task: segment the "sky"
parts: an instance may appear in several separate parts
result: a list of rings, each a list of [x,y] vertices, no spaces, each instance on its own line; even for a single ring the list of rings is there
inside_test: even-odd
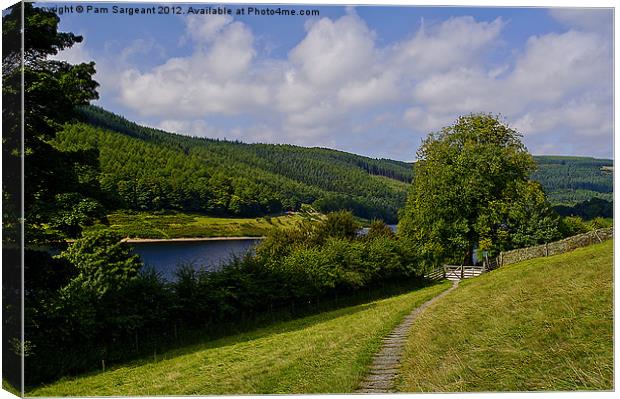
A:
[[[112,6],[147,7],[152,4],[100,3],[92,5],[109,8],[110,14],[68,13],[61,15],[60,29],[83,35],[84,42],[60,53],[57,58],[73,63],[95,61],[100,98],[96,104],[138,123],[188,135],[250,142],[281,143],[334,148],[363,155],[409,161],[415,160],[417,149],[426,135],[454,123],[460,115],[482,112],[494,114],[522,134],[529,151],[536,155],[575,155],[613,158],[613,14],[612,9],[427,7],[403,6],[281,6],[287,9],[319,10],[319,16],[186,15],[188,5],[180,4],[183,15],[143,15],[111,14]],[[235,12],[241,5],[228,5]],[[61,3],[39,4],[49,7]]]

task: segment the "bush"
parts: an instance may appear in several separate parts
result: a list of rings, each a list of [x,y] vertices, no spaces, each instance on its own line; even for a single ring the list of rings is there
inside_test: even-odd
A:
[[[560,219],[559,228],[562,237],[568,237],[584,233],[590,231],[590,227],[585,223],[581,217],[577,216],[568,216]]]
[[[140,261],[117,235],[107,232],[93,232],[78,240],[46,267],[53,276],[34,285],[28,304],[28,340],[32,351],[27,362],[27,374],[36,382],[99,367],[102,359],[111,362],[124,360],[169,341],[176,335],[177,327],[215,331],[234,323],[241,323],[273,310],[288,309],[295,315],[295,308],[307,309],[322,298],[337,298],[392,280],[400,280],[422,274],[411,248],[376,222],[373,235],[358,238],[357,225],[349,212],[337,212],[318,222],[305,222],[290,229],[275,229],[257,249],[256,254],[234,259],[220,271],[208,272],[188,263],[178,268],[175,282],[166,283],[152,270],[141,271]]]

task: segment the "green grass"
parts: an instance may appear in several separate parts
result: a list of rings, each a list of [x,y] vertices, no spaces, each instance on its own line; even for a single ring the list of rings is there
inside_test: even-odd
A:
[[[108,215],[109,227],[101,224],[89,227],[86,231],[106,229],[119,233],[124,237],[137,238],[156,238],[160,239],[202,237],[238,237],[249,236],[256,237],[265,235],[274,227],[290,227],[302,220],[303,216],[299,214],[250,218],[233,218],[215,217],[198,214],[175,212],[138,212],[122,211]]]
[[[2,382],[2,389],[18,397],[20,397],[22,396],[19,389],[15,387],[5,379],[3,377]]]
[[[405,392],[501,391],[574,390],[613,390],[613,241],[603,243],[553,257],[536,259],[508,266],[471,280],[464,281],[458,289],[426,311],[414,324],[412,333],[409,337],[398,388]]]
[[[150,359],[121,366],[109,371],[75,378],[70,378],[27,392],[28,396],[174,395],[312,393],[340,393],[353,391],[367,370],[373,354],[379,348],[382,338],[389,332],[413,309],[448,288],[450,284],[445,282],[402,295],[277,324],[253,331],[165,353],[156,361]]]

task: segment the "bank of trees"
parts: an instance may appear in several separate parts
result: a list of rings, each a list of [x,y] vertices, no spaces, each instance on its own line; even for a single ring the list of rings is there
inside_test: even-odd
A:
[[[7,381],[18,388],[22,387],[20,368],[22,351],[30,351],[21,338],[21,289],[21,253],[16,248],[23,242],[26,246],[26,292],[30,293],[31,284],[43,283],[37,274],[45,275],[54,274],[46,282],[51,285],[63,277],[62,271],[38,270],[33,263],[50,257],[35,255],[31,249],[34,245],[79,234],[81,227],[103,216],[102,208],[96,198],[98,194],[98,156],[91,151],[64,151],[50,144],[63,125],[75,116],[74,109],[98,97],[96,89],[98,85],[91,77],[95,72],[94,63],[71,64],[47,58],[83,40],[80,36],[57,31],[59,20],[57,14],[35,7],[29,2],[16,4],[3,14],[2,90],[3,100],[3,131],[2,140],[3,162],[3,299],[3,364]],[[20,208],[23,194],[23,215]],[[23,155],[25,168],[20,164]]]
[[[202,212],[208,214],[252,217],[289,210],[298,210],[302,204],[311,204],[320,211],[351,210],[355,215],[370,219],[380,218],[389,223],[396,223],[398,210],[405,205],[407,188],[415,168],[409,163],[364,157],[328,149],[299,147],[287,145],[253,144],[183,136],[141,126],[97,107],[88,106],[78,109],[82,123],[68,124],[55,141],[56,146],[64,150],[98,151],[102,173],[99,177],[106,207],[153,211],[169,209]],[[528,175],[542,184],[553,203],[570,203],[596,196],[611,197],[611,175],[602,169],[610,161],[581,158],[536,157],[539,167]]]
[[[32,385],[66,375],[99,368],[104,361],[108,365],[134,357],[148,355],[191,331],[209,334],[233,323],[239,324],[265,314],[277,315],[340,300],[385,285],[422,281],[422,271],[415,260],[415,255],[404,241],[398,240],[384,222],[376,221],[365,236],[358,236],[358,226],[351,213],[341,211],[327,215],[322,221],[306,222],[292,229],[275,229],[258,247],[255,253],[234,260],[217,272],[207,272],[194,265],[180,265],[174,281],[164,281],[154,272],[142,269],[140,262],[120,237],[108,232],[95,232],[86,234],[53,259],[43,252],[29,252],[27,275],[32,275],[26,298],[26,370],[27,384]]]
[[[411,173],[411,164],[381,159],[374,159],[328,149],[299,147],[288,145],[247,144],[236,142],[189,137],[140,126],[96,107],[84,107],[79,110],[83,123],[67,125],[64,132],[55,140],[55,145],[65,150],[94,149],[99,150],[102,174],[100,179],[110,207],[139,210],[160,210],[165,209],[188,210],[217,215],[246,216],[250,217],[288,210],[298,210],[302,204],[311,204],[320,211],[351,210],[358,216],[370,219],[380,218],[390,223],[396,223],[398,210],[404,202]]]

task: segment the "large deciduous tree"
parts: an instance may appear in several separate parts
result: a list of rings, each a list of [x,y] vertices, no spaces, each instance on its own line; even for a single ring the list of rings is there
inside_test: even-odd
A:
[[[82,200],[96,193],[98,184],[95,180],[86,184],[78,179],[78,171],[87,168],[98,169],[98,154],[94,151],[61,152],[50,143],[63,125],[74,117],[76,107],[99,97],[96,90],[98,84],[91,78],[95,72],[94,62],[72,65],[66,62],[49,59],[60,51],[82,41],[82,37],[58,31],[59,18],[55,13],[35,7],[30,3],[17,3],[3,18],[3,52],[2,56],[3,78],[3,154],[5,165],[11,168],[3,178],[4,199],[6,204],[15,204],[19,193],[11,183],[19,180],[19,158],[22,154],[20,141],[21,135],[21,117],[23,112],[23,154],[25,159],[24,180],[24,191],[26,243],[65,237],[67,231],[78,232],[79,226],[54,226],[54,216],[60,210],[69,211],[79,205]],[[9,217],[4,217],[10,226],[17,223]],[[23,50],[21,46],[21,34],[25,40]],[[72,197],[62,196],[66,193],[75,193]],[[67,203],[67,198],[77,199]],[[52,231],[52,236],[43,233]],[[24,27],[21,19],[22,7]]]
[[[421,261],[430,267],[446,261],[468,264],[472,259],[472,253],[477,248],[491,252],[551,240],[557,236],[557,219],[548,203],[540,185],[529,180],[529,176],[535,170],[535,162],[521,141],[520,134],[499,121],[497,117],[485,114],[473,114],[460,117],[456,123],[428,136],[418,151],[413,180],[406,206],[402,213],[399,226],[399,234],[409,239],[420,255]]]

